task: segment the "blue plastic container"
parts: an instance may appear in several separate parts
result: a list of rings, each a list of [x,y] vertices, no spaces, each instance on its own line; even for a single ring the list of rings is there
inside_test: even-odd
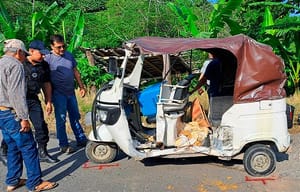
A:
[[[157,107],[156,105],[158,101],[158,95],[159,97],[161,83],[160,82],[152,85],[151,85],[140,92],[139,92],[138,96],[138,100],[140,105],[141,113],[142,111],[143,116],[147,116],[149,117],[154,116],[156,115]]]

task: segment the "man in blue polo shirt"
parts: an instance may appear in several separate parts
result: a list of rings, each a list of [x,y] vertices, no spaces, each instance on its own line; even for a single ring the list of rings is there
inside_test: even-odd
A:
[[[68,112],[69,121],[77,142],[77,146],[81,146],[81,147],[86,145],[87,139],[85,135],[82,127],[79,121],[80,117],[77,100],[74,89],[75,89],[74,79],[76,80],[79,86],[80,90],[80,96],[84,97],[86,92],[83,84],[81,80],[80,74],[76,66],[77,64],[73,56],[70,52],[66,51],[66,47],[64,42],[64,38],[60,35],[54,35],[50,37],[51,49],[52,49],[51,54],[45,55],[45,61],[47,61],[49,65],[53,92],[52,95],[52,100],[54,107],[56,122],[56,127],[57,137],[59,141],[59,145],[62,152],[70,154],[75,151],[69,144],[68,139],[66,132],[66,128],[65,124],[67,115],[65,114]]]

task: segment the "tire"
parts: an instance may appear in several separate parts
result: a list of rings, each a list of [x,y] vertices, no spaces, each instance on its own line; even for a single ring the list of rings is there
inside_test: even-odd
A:
[[[108,143],[103,143],[99,142],[89,141],[86,146],[85,151],[86,155],[88,159],[95,163],[109,163],[113,161],[116,157],[118,149],[118,148],[116,144]]]
[[[250,175],[253,176],[260,177],[269,175],[275,170],[276,166],[276,157],[274,151],[269,147],[265,145],[261,144],[255,144],[247,149],[244,155],[243,162],[245,171]]]

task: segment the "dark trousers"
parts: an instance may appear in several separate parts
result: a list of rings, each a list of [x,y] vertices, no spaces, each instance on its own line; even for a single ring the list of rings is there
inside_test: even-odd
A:
[[[34,133],[35,139],[38,144],[39,147],[46,147],[47,144],[49,140],[49,132],[48,127],[44,119],[44,115],[40,100],[38,99],[27,99],[27,103],[29,112],[29,116],[30,120],[31,121],[34,128]],[[0,146],[3,148],[7,148],[7,146],[3,139]]]
[[[30,100],[31,99],[27,99],[27,103],[29,112],[29,116],[30,120],[31,121],[34,128],[35,134],[35,139],[38,144],[38,146],[46,146],[49,140],[49,132],[48,127],[44,119],[44,115],[40,100],[36,99]]]
[[[7,151],[8,147],[4,140],[5,139],[2,139],[1,144],[1,148],[2,148]]]

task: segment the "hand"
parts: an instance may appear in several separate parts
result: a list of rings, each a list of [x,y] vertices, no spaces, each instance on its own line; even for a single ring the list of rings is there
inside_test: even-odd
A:
[[[199,96],[200,95],[204,93],[204,92],[203,88],[199,88],[198,91]]]
[[[81,86],[80,91],[79,93],[81,97],[84,97],[86,93],[86,91],[84,87],[82,87]]]
[[[49,115],[51,114],[53,110],[51,102],[47,102],[46,107],[46,114]]]
[[[26,132],[30,131],[31,127],[30,128],[30,124],[28,120],[21,120],[21,127],[20,132]]]

